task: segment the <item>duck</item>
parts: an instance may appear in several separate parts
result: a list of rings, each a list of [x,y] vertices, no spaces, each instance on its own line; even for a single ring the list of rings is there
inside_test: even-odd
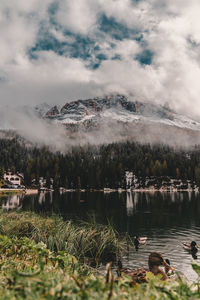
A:
[[[196,253],[198,250],[198,243],[197,245],[196,241],[192,241],[191,243],[185,242],[183,243],[183,247],[185,250],[190,251]]]
[[[151,272],[155,275],[161,274],[162,276],[161,280],[165,280],[169,279],[168,274],[169,270],[174,271],[174,267],[173,269],[166,261],[160,253],[154,252],[149,255],[148,262],[148,264],[149,268],[140,268],[133,270],[127,268],[123,268],[121,262],[117,265],[122,269],[118,269],[118,275],[124,274],[131,277],[132,279],[132,284],[141,283],[145,283],[147,282],[146,275],[147,272]]]
[[[142,268],[138,268],[134,270],[133,270],[129,268],[124,268],[122,265],[121,261],[118,261],[118,266],[117,273],[118,277],[120,277],[124,275],[129,276],[132,278],[131,284],[141,283],[145,283],[147,282],[146,278],[146,274],[148,271],[148,269]]]
[[[165,261],[167,264],[165,267],[165,271],[168,276],[170,276],[174,274],[174,268],[172,267],[171,266],[170,260],[169,259],[165,259]]]
[[[145,245],[147,241],[147,237],[140,237],[137,235],[135,236],[134,237],[134,244],[136,249],[140,248],[139,247],[139,245]]]

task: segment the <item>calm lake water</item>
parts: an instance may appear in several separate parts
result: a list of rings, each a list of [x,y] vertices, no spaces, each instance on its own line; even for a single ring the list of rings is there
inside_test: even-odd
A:
[[[182,248],[182,242],[189,242],[195,239],[200,245],[200,197],[199,193],[190,193],[186,192],[172,193],[143,193],[139,192],[133,193],[128,192],[118,193],[89,192],[82,193],[66,193],[61,195],[56,193],[42,193],[33,196],[8,196],[0,198],[0,204],[3,209],[8,210],[16,209],[26,211],[33,211],[50,215],[54,213],[60,214],[66,218],[71,218],[76,217],[85,219],[91,215],[95,215],[97,222],[106,223],[109,219],[117,230],[122,233],[128,232],[132,237],[136,234],[148,237],[147,245],[141,247],[137,252],[131,248],[128,256],[123,257],[123,265],[133,268],[143,266],[147,267],[148,257],[149,253],[157,251],[162,253],[164,257],[170,259],[171,265],[181,272],[190,280],[195,280],[197,277],[191,267],[192,255]],[[200,248],[196,260],[200,264]]]

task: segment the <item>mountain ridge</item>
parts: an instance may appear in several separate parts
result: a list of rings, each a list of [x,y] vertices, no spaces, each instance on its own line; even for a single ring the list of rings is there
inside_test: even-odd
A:
[[[163,125],[172,126],[184,129],[188,129],[196,131],[200,131],[200,122],[194,120],[188,117],[175,112],[166,105],[159,105],[151,103],[136,101],[130,101],[126,96],[118,94],[102,97],[97,97],[90,99],[72,101],[67,103],[63,106],[61,108],[56,105],[49,107],[44,110],[44,104],[42,107],[42,113],[38,113],[41,117],[54,123],[61,124],[68,126],[84,126],[92,128],[97,126],[101,123],[110,121],[120,123],[147,124],[157,124],[161,123]],[[37,113],[40,111],[37,105]]]

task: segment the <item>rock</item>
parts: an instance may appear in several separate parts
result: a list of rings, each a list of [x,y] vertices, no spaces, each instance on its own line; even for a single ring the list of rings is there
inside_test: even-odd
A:
[[[59,111],[57,106],[52,107],[49,111],[48,109],[48,111],[45,115],[45,117],[53,117],[59,115]]]

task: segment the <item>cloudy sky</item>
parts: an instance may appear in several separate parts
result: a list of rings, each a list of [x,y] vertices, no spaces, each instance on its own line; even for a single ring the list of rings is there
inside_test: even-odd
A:
[[[0,0],[0,103],[28,104],[49,103],[61,103],[79,98],[84,98],[116,92],[129,95],[131,99],[169,103],[175,109],[200,116],[200,0],[53,0]]]

